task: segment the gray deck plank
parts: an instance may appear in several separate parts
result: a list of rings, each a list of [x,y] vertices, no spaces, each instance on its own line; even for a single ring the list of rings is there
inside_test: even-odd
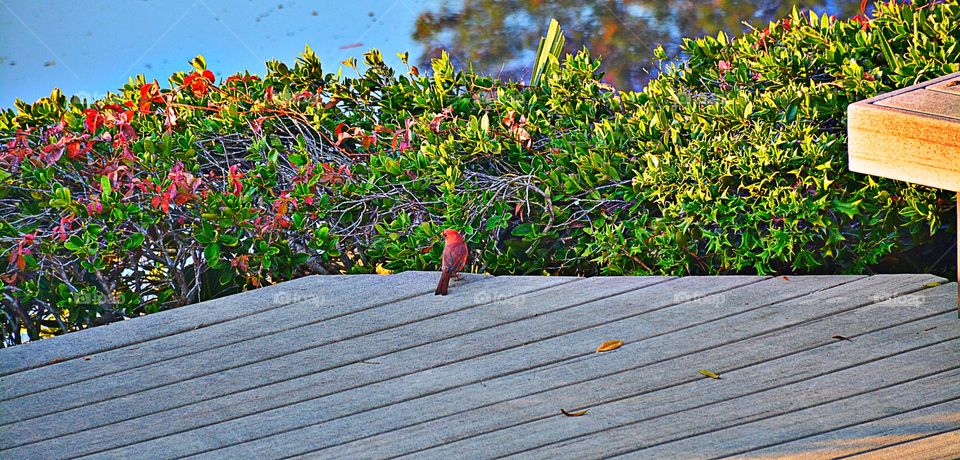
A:
[[[73,448],[80,452],[111,442],[131,442],[163,434],[167,430],[173,432],[237,416],[242,409],[251,414],[299,401],[299,398],[314,397],[319,388],[326,392],[335,392],[401,373],[424,369],[466,356],[487,353],[491,350],[512,346],[507,339],[503,343],[470,337],[479,335],[488,338],[490,333],[500,331],[487,329],[426,345],[440,351],[434,352],[412,349],[387,353],[385,357],[373,358],[380,364],[373,368],[364,363],[358,363],[275,383],[184,407],[180,410],[167,410],[150,417],[128,420],[124,423],[106,424],[110,420],[101,420],[95,415],[91,417],[89,408],[78,408],[66,419],[79,421],[63,426],[63,414],[48,417],[46,425],[35,419],[12,428],[7,435],[22,444],[41,441],[40,432],[47,436],[57,436],[60,445],[72,445],[71,441],[77,440]],[[607,283],[609,288],[597,289],[587,281],[585,286],[560,293],[564,302],[545,302],[539,307],[522,310],[519,304],[498,305],[531,316],[564,306],[567,300],[575,301],[577,297],[566,294],[584,289],[596,296],[650,285],[668,279],[652,277],[627,279],[622,283]],[[390,344],[380,335],[363,337],[371,346],[366,348],[373,350],[378,344]],[[454,334],[458,329],[437,327],[435,333]],[[148,433],[141,429],[145,423],[159,428]],[[74,436],[63,436],[63,430],[78,431]],[[116,408],[136,401],[118,402]],[[483,325],[464,322],[464,326],[474,327]],[[456,346],[453,341],[473,346]],[[104,414],[110,414],[112,410],[100,410]],[[157,399],[147,395],[144,399]],[[344,344],[354,348],[354,343]],[[421,340],[430,339],[424,335]]]
[[[0,350],[0,376],[6,375],[66,360],[79,358],[87,355],[191,330],[201,325],[224,321],[253,313],[270,310],[300,300],[306,300],[319,291],[321,286],[325,288],[357,282],[348,276],[335,275],[330,277],[308,276],[284,283],[166,311],[138,318],[134,321],[123,321],[95,328],[79,331],[49,340],[28,343],[18,346]]]
[[[773,455],[804,441],[823,442],[875,431],[888,422],[960,402],[960,326],[955,314],[956,284],[932,286],[943,279],[927,275],[763,278],[754,277],[618,278],[470,277],[446,298],[432,296],[436,273],[410,273],[385,277],[330,277],[235,300],[235,307],[214,304],[212,315],[189,311],[186,318],[136,337],[141,318],[125,322],[130,333],[108,333],[105,343],[63,337],[31,344],[36,353],[12,352],[15,363],[5,368],[5,350],[0,350],[0,452],[3,458],[143,457],[287,458],[293,455],[328,458],[408,456],[422,458],[519,454],[525,457],[678,456],[682,453]],[[892,444],[867,454],[882,458],[896,452],[939,453],[937,446],[958,436],[941,428],[901,434]],[[597,343],[617,337],[627,343],[613,353],[593,354]],[[884,411],[888,396],[893,387],[911,392]],[[557,410],[590,407],[585,417],[561,417]],[[724,379],[709,381],[695,372],[703,367],[719,372]],[[851,409],[865,400],[879,407],[866,415]],[[812,414],[829,415],[824,426]],[[711,450],[690,451],[705,442]],[[837,333],[854,339],[835,341]]]
[[[696,371],[711,363],[720,371],[762,361],[806,347],[832,342],[831,336],[838,333],[853,334],[859,330],[872,330],[873,325],[852,322],[858,316],[871,314],[859,311],[837,316],[839,323],[833,323],[833,328],[843,327],[843,332],[830,331],[828,335],[812,333],[815,329],[802,324],[815,319],[825,312],[840,310],[838,301],[861,289],[885,295],[875,279],[871,278],[824,291],[813,296],[782,303],[775,308],[763,308],[651,339],[628,343],[617,352],[592,356],[588,359],[526,373],[504,381],[487,381],[484,388],[480,385],[464,388],[442,401],[424,400],[418,405],[398,405],[363,418],[327,423],[311,430],[285,435],[282,440],[299,446],[294,435],[324,438],[343,438],[339,433],[366,433],[368,427],[390,428],[398,426],[397,417],[451,404],[459,408],[466,405],[456,401],[470,401],[476,409],[455,412],[452,416],[352,442],[321,452],[333,456],[367,454],[374,456],[415,451],[534,419],[554,417],[560,407],[572,409],[579,404],[588,405],[624,394],[654,390],[700,379]],[[912,312],[902,311],[876,323],[908,319],[913,316]],[[937,306],[929,314],[945,311],[950,307]],[[522,441],[516,435],[509,445]],[[642,372],[642,380],[634,376],[634,372]],[[830,325],[830,321],[823,321],[817,326]],[[913,279],[917,284],[925,279]],[[510,400],[500,395],[514,396]]]
[[[177,358],[154,365],[99,377],[79,383],[0,402],[0,409],[20,415],[20,423],[48,415],[47,420],[58,421],[47,426],[78,431],[114,421],[118,417],[133,417],[140,413],[209,398],[264,382],[279,381],[291,374],[304,373],[304,359],[332,366],[347,362],[357,354],[374,353],[373,349],[352,349],[346,345],[349,338],[416,323],[418,319],[428,318],[470,309],[493,299],[498,295],[509,297],[578,281],[574,278],[548,277],[529,277],[507,286],[500,283],[488,284],[492,279],[463,284],[442,302],[429,302],[435,297],[431,288],[429,293],[335,318],[319,324],[293,328],[277,334],[244,342],[235,347],[218,348]],[[10,429],[0,428],[0,446],[8,447],[10,442],[23,442]],[[330,346],[342,348],[341,354],[325,348]],[[398,339],[417,340],[416,336],[408,334]],[[38,430],[28,424],[30,431]],[[396,344],[384,343],[388,347]]]
[[[827,460],[840,457],[851,456],[868,451],[885,450],[889,452],[898,451],[899,455],[895,458],[917,458],[906,453],[913,449],[906,444],[945,445],[940,443],[930,443],[924,440],[945,432],[953,432],[960,436],[960,394],[957,399],[944,403],[900,413],[869,422],[752,451],[732,457],[741,460],[755,460],[781,458],[805,458],[809,460]],[[956,439],[955,446],[960,450],[960,439]],[[960,455],[960,451],[956,451],[952,455]],[[940,459],[949,456],[940,454]]]
[[[531,457],[550,457],[564,451],[576,451],[587,457],[600,457],[636,446],[652,445],[686,437],[699,432],[716,429],[751,418],[791,409],[795,406],[815,402],[820,398],[843,396],[851,379],[856,382],[847,394],[881,385],[890,380],[910,381],[923,374],[923,369],[911,366],[926,353],[960,350],[960,341],[956,340],[885,358],[892,353],[902,353],[904,346],[915,347],[916,343],[869,343],[873,348],[843,347],[850,344],[836,344],[802,354],[723,374],[721,381],[694,381],[684,385],[592,406],[591,411],[597,420],[577,423],[554,417],[416,454],[434,459],[453,448],[493,447],[508,434],[526,433],[525,442],[514,442],[506,449],[496,449],[496,453],[515,453],[544,444],[548,445],[528,452]],[[713,442],[702,443],[702,451],[709,456],[725,454]],[[883,359],[850,369],[851,364],[859,361],[861,356],[865,359]],[[558,404],[574,404],[576,395],[570,395]],[[733,443],[746,446],[749,440],[734,438]],[[846,353],[836,353],[845,348],[849,348],[855,359]],[[765,430],[758,430],[755,436],[766,437]],[[650,458],[660,458],[660,450]],[[692,451],[677,448],[678,453]],[[949,367],[960,363],[944,363]],[[949,336],[957,336],[956,330]],[[887,368],[895,369],[884,373]],[[876,375],[863,376],[872,372]]]
[[[305,300],[293,296],[302,294],[296,290],[277,292],[269,297],[273,304],[284,306],[238,317],[224,317],[222,312],[216,312],[205,319],[208,325],[122,347],[84,356],[88,360],[76,359],[23,371],[0,378],[0,402],[50,389],[52,382],[63,386],[184,356],[221,347],[234,346],[244,341],[280,333],[288,329],[319,323],[326,320],[415,296],[432,293],[436,282],[436,274],[431,272],[407,272],[403,274],[387,276],[338,277],[331,283],[315,284]],[[240,302],[241,297],[232,303],[237,312],[251,307],[249,303],[259,301],[260,297]],[[478,275],[466,275],[464,282],[479,281],[485,278]],[[365,292],[364,297],[356,299],[352,298],[356,292]],[[486,277],[485,282],[493,282],[492,277]]]
[[[851,460],[901,460],[905,459],[916,460],[932,460],[955,459],[960,458],[960,429],[921,439],[850,457]]]
[[[378,383],[398,375],[406,378],[344,392],[342,387],[301,383],[296,390],[281,390],[281,403],[287,400],[307,403],[282,407],[282,411],[292,414],[308,413],[325,417],[349,415],[353,411],[391,404],[398,398],[414,397],[423,391],[436,391],[507,372],[517,372],[545,360],[563,359],[570,354],[592,353],[595,343],[571,342],[569,346],[554,347],[550,356],[530,355],[514,352],[527,341],[561,335],[615,318],[638,314],[666,305],[679,303],[686,299],[728,289],[760,280],[756,277],[705,278],[698,291],[677,292],[676,287],[685,285],[675,280],[651,286],[649,280],[645,289],[611,297],[600,286],[621,284],[595,278],[586,280],[573,287],[602,297],[591,303],[576,305],[559,312],[559,307],[573,299],[562,300],[550,311],[544,311],[542,307],[515,305],[509,307],[522,313],[516,322],[504,325],[502,320],[491,323],[500,326],[487,329],[376,358],[377,366],[358,365],[310,376],[307,381],[347,382],[356,381]],[[295,427],[302,421],[300,417],[283,417],[264,413],[212,429],[234,433],[251,430],[263,433]],[[258,413],[270,408],[262,399],[243,395],[243,399],[210,402],[224,408],[226,417]],[[161,416],[166,420],[189,418],[189,412],[178,411]],[[148,443],[143,446],[155,446],[164,443],[182,446],[183,442],[175,438]],[[144,421],[139,419],[118,433],[126,435]],[[440,371],[432,367],[449,364],[455,371]],[[511,349],[512,359],[492,352]],[[213,411],[211,407],[193,407],[188,410]],[[118,432],[118,427],[112,425],[106,435]],[[277,393],[275,389],[263,388],[263,394]],[[149,419],[151,425],[162,425],[158,419]],[[98,433],[84,432],[85,439]],[[812,289],[822,283],[811,283],[807,287]],[[410,375],[425,369],[424,375]],[[448,326],[427,329],[445,330]],[[270,422],[259,421],[270,418]]]
[[[853,371],[838,373],[832,383],[838,387],[834,388],[812,389],[813,393],[801,393],[792,397],[780,393],[794,402],[768,401],[776,406],[804,406],[823,401],[820,405],[798,410],[794,408],[784,414],[697,436],[686,436],[680,440],[629,453],[619,458],[646,456],[653,458],[684,458],[683,452],[701,452],[707,456],[717,456],[734,454],[745,447],[780,441],[843,428],[852,424],[867,422],[894,413],[906,412],[927,405],[957,398],[955,382],[960,378],[960,362],[956,353],[946,356],[936,354],[959,350],[956,342],[916,351],[876,363],[871,363]],[[584,457],[607,458],[619,448],[633,449],[645,442],[635,438],[622,443],[618,434],[611,433],[603,437],[608,443],[604,446],[593,449]],[[908,379],[884,378],[884,364],[896,365],[917,372]],[[739,422],[766,415],[754,408],[736,408],[734,413],[723,414],[726,420],[741,414]],[[537,452],[530,457],[550,458],[551,453],[559,451],[559,445],[556,450]],[[868,370],[877,372],[873,375],[855,374],[856,370]],[[581,446],[577,443],[565,446],[576,449]]]
[[[352,385],[353,380],[347,378],[332,382],[329,378],[306,380],[313,375],[308,367],[294,365],[305,360],[302,356],[283,356],[277,367],[266,369],[239,368],[226,376],[216,375],[206,380],[192,381],[82,407],[19,423],[5,431],[0,431],[0,445],[7,447],[41,441],[50,437],[59,437],[62,443],[70,440],[64,434],[77,433],[73,438],[81,438],[76,447],[79,451],[92,448],[88,440],[95,439],[96,432],[102,432],[105,439],[115,439],[120,426],[110,424],[117,421],[119,413],[130,419],[143,414],[165,411],[167,407],[176,407],[180,404],[190,404],[202,397],[215,397],[237,389],[262,384],[267,386],[266,391],[271,395],[287,396],[297,388],[304,389],[326,388],[328,384]],[[328,353],[335,357],[324,360],[324,367],[337,369],[337,361],[363,360],[376,355],[378,347],[391,348],[397,339],[417,338],[416,334],[409,333],[410,327],[362,337],[372,345],[365,348],[357,348],[345,342],[330,345],[342,348],[343,354],[335,350],[315,349],[318,359]],[[479,294],[481,302],[532,290],[530,286],[524,287],[524,278],[520,277],[512,288],[498,289],[493,298],[487,291],[467,292],[463,298],[448,302],[451,308],[463,305]],[[266,398],[241,391],[232,395],[226,405],[231,406],[254,397],[256,402],[283,405],[283,398]],[[630,279],[622,285],[610,284],[609,289],[619,290],[657,282],[658,278]],[[559,282],[572,279],[555,278],[540,278],[533,280],[532,285],[557,286]],[[190,415],[207,416],[225,403],[213,401],[214,406],[205,406]],[[142,421],[132,420],[131,436],[144,436]],[[369,377],[371,367],[361,362],[352,367],[365,370],[354,377]],[[218,393],[203,393],[203,388],[215,386]],[[176,428],[167,422],[158,426],[160,430]],[[553,308],[557,303],[547,301],[541,308]],[[391,341],[386,335],[403,331]],[[291,372],[307,375],[297,378],[290,378]],[[574,298],[568,295],[577,290],[561,291],[565,297]],[[430,283],[436,283],[436,274],[431,274]],[[507,304],[514,300],[521,301],[522,297],[508,299]],[[365,352],[367,355],[353,356],[357,352]],[[433,331],[441,334],[450,328]],[[419,308],[419,304],[410,304],[410,308]],[[425,335],[417,340],[423,341],[429,338]],[[429,300],[435,285],[430,285],[430,293]],[[549,291],[539,291],[545,295],[551,295]],[[452,293],[449,299],[456,299]]]
[[[425,442],[439,435],[438,429],[453,436],[458,429],[472,427],[471,422],[495,426],[505,419],[525,416],[528,407],[514,398],[616,373],[625,368],[644,365],[684,353],[725,343],[722,333],[715,335],[702,333],[718,324],[727,324],[730,329],[742,329],[743,319],[724,314],[746,298],[752,298],[753,307],[777,300],[776,289],[752,289],[756,284],[723,293],[728,303],[714,304],[693,302],[682,308],[673,307],[648,315],[643,315],[572,334],[559,343],[553,340],[532,343],[499,361],[524,360],[525,355],[534,356],[565,348],[587,350],[587,356],[561,363],[538,367],[534,370],[487,380],[381,408],[369,412],[284,433],[271,440],[250,443],[235,450],[225,450],[228,454],[254,448],[256,452],[268,452],[271,444],[284,444],[292,451],[336,443],[425,420],[457,414],[450,418],[362,440],[343,449],[335,449],[325,455],[350,456],[362,451],[364,455],[380,456],[387,452],[401,452],[410,444]],[[463,369],[442,367],[418,379],[403,379],[382,390],[371,388],[369,393],[390,392],[416,396],[425,382],[450,379]],[[597,343],[612,336],[620,336],[628,340],[627,346],[616,352],[621,359],[611,360],[612,354],[598,355],[591,352]],[[351,398],[348,394],[326,399],[327,408],[366,402],[350,403],[364,396],[359,394]],[[685,317],[692,325],[703,319],[704,325],[683,329],[680,333],[683,340],[670,339],[672,334],[658,335],[662,330],[682,327]],[[797,300],[794,307],[800,302],[823,306],[825,299],[847,294],[851,291],[835,291],[818,299]],[[746,313],[750,317],[777,317],[762,308]],[[636,347],[652,348],[663,352],[639,355],[629,352]],[[860,288],[876,288],[875,284],[890,284],[864,281]],[[759,284],[780,285],[790,284],[780,280],[771,280]],[[725,318],[717,323],[709,323],[710,316]],[[913,278],[911,286],[915,287],[924,278]],[[315,441],[307,442],[296,441],[304,435]],[[740,330],[731,340],[743,337],[746,331]],[[461,412],[480,407],[467,414]]]
[[[650,286],[670,279],[658,277],[638,278],[582,279],[576,283],[562,286],[522,298],[514,298],[451,315],[429,319],[394,330],[355,339],[337,344],[339,349],[318,351],[324,354],[353,359],[350,366],[307,369],[302,378],[280,382],[276,385],[185,408],[181,410],[157,415],[169,424],[171,420],[182,420],[194,411],[207,415],[206,420],[222,418],[226,420],[246,414],[254,414],[276,407],[282,408],[305,399],[353,388],[397,374],[426,369],[442,363],[458,354],[464,358],[487,353],[487,347],[499,347],[504,345],[469,338],[472,331],[489,331],[491,327],[547,314],[553,311],[574,306],[587,301],[604,299],[610,296]],[[91,437],[109,439],[118,432],[127,433],[134,439],[145,435],[134,431],[144,422],[141,418],[119,426],[112,425],[103,430],[85,431],[72,438],[58,438],[60,442],[78,438],[78,448],[82,448],[82,439]],[[463,346],[454,347],[443,342],[448,337],[455,337]],[[378,364],[373,366],[356,361],[359,359],[374,359]],[[351,358],[350,353],[367,353],[359,358]],[[736,278],[730,278],[719,283],[734,283]],[[216,411],[217,417],[209,416]],[[183,445],[174,449],[185,449]],[[399,357],[388,358],[392,354]]]

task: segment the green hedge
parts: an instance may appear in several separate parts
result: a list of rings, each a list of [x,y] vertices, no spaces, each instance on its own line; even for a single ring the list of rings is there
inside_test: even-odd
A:
[[[163,86],[139,77],[99,101],[66,100],[56,89],[50,97],[0,113],[0,232],[4,345],[42,337],[181,305],[310,273],[438,269],[441,229],[453,226],[468,235],[474,271],[502,274],[589,274],[856,273],[889,254],[924,245],[952,210],[952,197],[933,190],[846,171],[845,106],[853,101],[959,70],[960,4],[953,2],[877,5],[875,18],[842,20],[798,13],[740,38],[722,35],[684,41],[685,62],[667,64],[643,92],[618,92],[601,82],[600,63],[585,50],[566,58],[535,87],[455,70],[446,55],[434,62],[432,78],[411,67],[398,77],[375,50],[365,54],[365,65],[345,61],[342,73],[326,73],[309,48],[293,67],[270,61],[266,76],[236,75],[223,80],[209,71],[201,57]]]

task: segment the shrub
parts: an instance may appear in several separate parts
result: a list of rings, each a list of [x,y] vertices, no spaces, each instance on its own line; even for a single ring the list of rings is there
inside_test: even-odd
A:
[[[951,196],[931,189],[847,172],[844,107],[855,100],[959,70],[960,3],[952,2],[877,5],[875,17],[844,20],[798,13],[735,40],[723,35],[684,41],[685,62],[666,63],[644,92],[618,92],[600,81],[599,62],[585,50],[566,58],[534,87],[455,70],[446,55],[434,61],[430,78],[411,67],[398,77],[375,50],[365,54],[365,69],[352,60],[343,64],[357,76],[326,73],[308,47],[293,67],[270,61],[266,76],[234,75],[220,82],[198,56],[191,71],[172,75],[167,89],[138,75],[116,93],[96,101],[67,100],[61,93],[1,113],[0,198],[5,345],[55,334],[177,306],[310,273],[437,269],[441,251],[439,231],[448,226],[464,230],[472,248],[473,270],[498,274],[602,274],[857,273],[886,255],[927,243],[954,205]]]

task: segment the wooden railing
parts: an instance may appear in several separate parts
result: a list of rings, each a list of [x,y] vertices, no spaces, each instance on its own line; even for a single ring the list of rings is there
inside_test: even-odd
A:
[[[852,104],[848,108],[848,153],[850,170],[857,172],[915,183],[956,192],[960,191],[960,72],[895,91]],[[960,277],[960,233],[958,233],[958,277]],[[960,222],[960,193],[958,194],[958,222]],[[960,314],[960,295],[958,295],[958,314]]]

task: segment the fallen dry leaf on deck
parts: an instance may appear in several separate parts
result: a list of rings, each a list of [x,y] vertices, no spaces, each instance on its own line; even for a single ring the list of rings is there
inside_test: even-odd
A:
[[[587,409],[579,411],[573,412],[569,412],[563,409],[560,409],[561,413],[566,416],[569,417],[578,417],[583,415],[587,413],[588,411]]]
[[[715,379],[720,379],[721,377],[717,374],[708,370],[701,369],[698,372],[703,375],[710,378]]]
[[[625,343],[621,340],[611,340],[602,343],[596,350],[596,352],[604,352],[614,350],[622,346]]]
[[[944,283],[940,281],[932,281],[934,282],[930,282],[923,285],[923,288],[930,288],[938,286]]]

